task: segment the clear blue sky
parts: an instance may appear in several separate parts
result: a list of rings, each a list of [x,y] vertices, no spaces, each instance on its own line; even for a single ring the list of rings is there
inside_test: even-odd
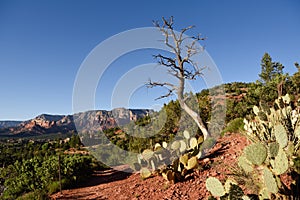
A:
[[[240,81],[249,82],[257,80],[260,69],[260,60],[264,52],[268,52],[274,60],[282,63],[286,66],[285,70],[291,74],[296,71],[292,63],[300,60],[300,1],[285,0],[247,0],[230,0],[160,1],[156,0],[148,1],[118,1],[112,0],[108,1],[44,0],[18,0],[0,0],[0,83],[1,87],[0,110],[0,120],[14,119],[18,120],[28,119],[42,113],[61,114],[72,114],[72,91],[77,72],[81,64],[90,51],[102,41],[113,35],[129,29],[152,26],[152,19],[159,19],[163,16],[175,16],[176,27],[180,28],[190,25],[196,25],[195,32],[199,32],[208,38],[203,44],[217,65],[222,75],[224,82]],[[110,103],[102,98],[103,94],[97,94],[97,109],[108,109]],[[152,57],[143,53],[135,64],[140,64]],[[124,59],[124,65],[130,65],[130,59]],[[153,97],[146,95],[145,98]]]

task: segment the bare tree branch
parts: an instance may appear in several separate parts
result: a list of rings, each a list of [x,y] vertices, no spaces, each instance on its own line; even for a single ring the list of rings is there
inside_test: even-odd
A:
[[[170,57],[159,54],[154,56],[157,60],[159,64],[167,68],[168,68],[168,72],[179,80],[179,84],[177,86],[167,82],[152,82],[150,79],[147,85],[148,88],[159,87],[164,87],[168,89],[168,93],[157,98],[160,99],[168,97],[172,95],[176,91],[179,103],[182,109],[186,111],[192,118],[196,123],[202,132],[205,140],[209,135],[209,133],[204,123],[201,118],[200,114],[191,109],[186,103],[187,98],[184,96],[185,80],[195,80],[199,76],[203,75],[202,72],[204,68],[199,68],[197,64],[193,61],[192,57],[197,54],[204,49],[197,43],[201,40],[205,39],[199,34],[196,36],[187,36],[184,34],[195,26],[189,26],[183,29],[177,34],[175,33],[173,25],[174,24],[173,17],[167,19],[163,17],[161,25],[157,20],[153,22],[155,26],[164,34],[165,38],[164,42],[166,46],[170,48],[175,55],[174,57]],[[184,45],[186,40],[188,44]],[[183,56],[182,51],[184,51],[184,55]]]
[[[173,95],[173,90],[169,90],[169,92],[165,95],[163,95],[155,99],[156,100],[157,100],[161,99],[166,98]]]
[[[185,28],[181,29],[181,31],[178,41],[182,42],[182,41],[186,39],[184,38],[182,38],[185,32],[195,27],[196,26],[191,25],[193,26],[189,26]]]
[[[168,93],[159,97],[154,100],[156,100],[168,97],[174,94],[172,93],[177,90],[177,87],[173,84],[166,82],[161,83],[159,82],[152,82],[150,79],[147,84],[146,82],[146,86],[149,88],[158,87],[163,87],[167,89],[168,91]]]
[[[173,84],[166,82],[162,83],[158,82],[152,82],[150,79],[147,84],[146,82],[146,86],[149,88],[152,88],[158,86],[164,87],[168,86],[175,90],[178,88]]]

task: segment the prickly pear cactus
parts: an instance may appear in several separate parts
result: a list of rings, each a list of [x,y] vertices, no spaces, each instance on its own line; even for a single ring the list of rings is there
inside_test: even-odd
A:
[[[245,157],[253,164],[256,165],[260,165],[266,160],[267,156],[267,150],[265,146],[263,144],[259,143],[255,143],[246,147],[244,150]]]
[[[279,145],[281,148],[285,148],[287,146],[288,140],[287,132],[285,128],[282,124],[277,124],[279,125],[274,126],[274,132],[276,140],[279,144]]]
[[[233,180],[231,179],[227,179],[224,186],[222,184],[218,179],[213,177],[209,177],[206,181],[206,186],[207,190],[213,195],[208,199],[215,199],[217,198],[221,200],[243,200],[241,199],[249,200],[250,198],[246,195],[244,193],[240,186]]]
[[[148,178],[152,175],[151,171],[147,168],[142,168],[140,171],[141,176],[143,179],[147,179]]]
[[[261,200],[270,199],[270,192],[269,194],[267,187],[266,189],[265,187],[261,189],[259,193],[259,199]]]
[[[186,129],[183,133],[183,134],[186,139],[190,139],[190,134]]]
[[[253,109],[254,114],[257,115],[258,115],[258,114],[260,111],[258,107],[259,106],[254,106]]]
[[[180,142],[180,149],[179,147],[180,152],[185,152],[187,150],[187,146],[185,142],[185,141],[182,140],[178,142]]]
[[[242,168],[246,173],[251,173],[253,170],[253,166],[250,162],[250,160],[249,162],[245,156],[240,156],[238,159],[238,166]]]
[[[198,165],[198,159],[195,155],[194,157],[191,157],[188,161],[186,168],[188,170],[196,168]]]
[[[276,194],[278,191],[278,187],[276,181],[276,180],[273,175],[273,174],[269,169],[265,167],[263,170],[263,177],[265,185],[266,188],[269,193],[271,193]]]
[[[300,108],[293,109],[289,95],[278,98],[274,107],[269,109],[256,106],[252,109],[256,116],[253,121],[244,120],[244,127],[248,137],[253,143],[245,148],[242,156],[238,160],[239,167],[253,177],[257,177],[257,181],[261,182],[260,187],[260,199],[270,199],[272,194],[278,197],[282,197],[287,198],[286,194],[292,193],[290,192],[281,180],[280,176],[288,171],[295,171],[294,162],[294,157],[299,157],[300,147]]]
[[[289,162],[285,152],[284,150],[280,148],[278,152],[278,154],[275,158],[274,161],[273,172],[277,175],[283,174],[284,173],[288,170],[289,166]]]
[[[273,143],[269,143],[268,148],[269,152],[269,156],[272,158],[275,158],[277,156],[279,148],[279,143],[275,142],[271,142]]]
[[[180,142],[178,141],[174,141],[171,146],[172,151],[173,150],[177,150],[180,149]]]
[[[180,163],[181,163],[185,166],[187,166],[189,158],[187,154],[185,154],[179,157],[181,158],[179,159]]]
[[[190,133],[188,131],[184,131],[182,134],[177,137],[174,141],[169,144],[162,142],[162,144],[156,143],[153,149],[147,149],[137,156],[137,162],[133,164],[132,168],[140,172],[142,178],[144,179],[150,177],[153,171],[155,170],[160,174],[169,182],[174,183],[181,180],[185,177],[187,173],[194,169],[198,168],[198,160],[201,156],[200,144],[204,141],[200,139],[202,138],[196,139],[195,137],[191,137]]]
[[[225,195],[225,190],[222,184],[218,179],[213,177],[209,177],[206,181],[206,187],[209,192],[214,196],[216,197],[220,197],[224,195]]]

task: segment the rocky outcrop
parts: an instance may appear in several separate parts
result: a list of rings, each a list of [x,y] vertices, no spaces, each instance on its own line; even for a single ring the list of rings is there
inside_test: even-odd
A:
[[[72,115],[53,115],[43,114],[38,116],[33,119],[15,124],[14,123],[8,124],[4,127],[0,128],[1,135],[25,135],[23,136],[32,135],[39,135],[44,134],[57,133],[84,132],[88,132],[99,131],[118,126],[122,126],[136,120],[146,116],[153,112],[152,110],[144,109],[132,109],[118,108],[111,111],[100,110],[90,111],[79,113]]]
[[[144,109],[132,109],[118,108],[111,111],[98,110],[96,111],[91,111],[80,113],[74,115],[74,120],[76,127],[79,132],[92,132],[102,130],[119,126],[119,127],[146,116],[153,112],[152,110]]]

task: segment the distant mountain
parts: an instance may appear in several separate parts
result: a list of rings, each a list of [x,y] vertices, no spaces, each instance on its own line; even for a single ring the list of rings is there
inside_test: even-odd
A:
[[[4,121],[0,123],[0,124],[4,124],[0,128],[0,136],[32,136],[45,134],[60,133],[74,133],[78,131],[83,132],[98,131],[123,125],[136,120],[144,117],[154,111],[146,109],[132,109],[118,108],[111,111],[100,110],[90,111],[79,113],[72,115],[53,115],[43,114],[38,116],[33,119],[21,122],[9,123]]]
[[[20,124],[22,121],[0,121],[0,128],[3,128],[14,127]]]

